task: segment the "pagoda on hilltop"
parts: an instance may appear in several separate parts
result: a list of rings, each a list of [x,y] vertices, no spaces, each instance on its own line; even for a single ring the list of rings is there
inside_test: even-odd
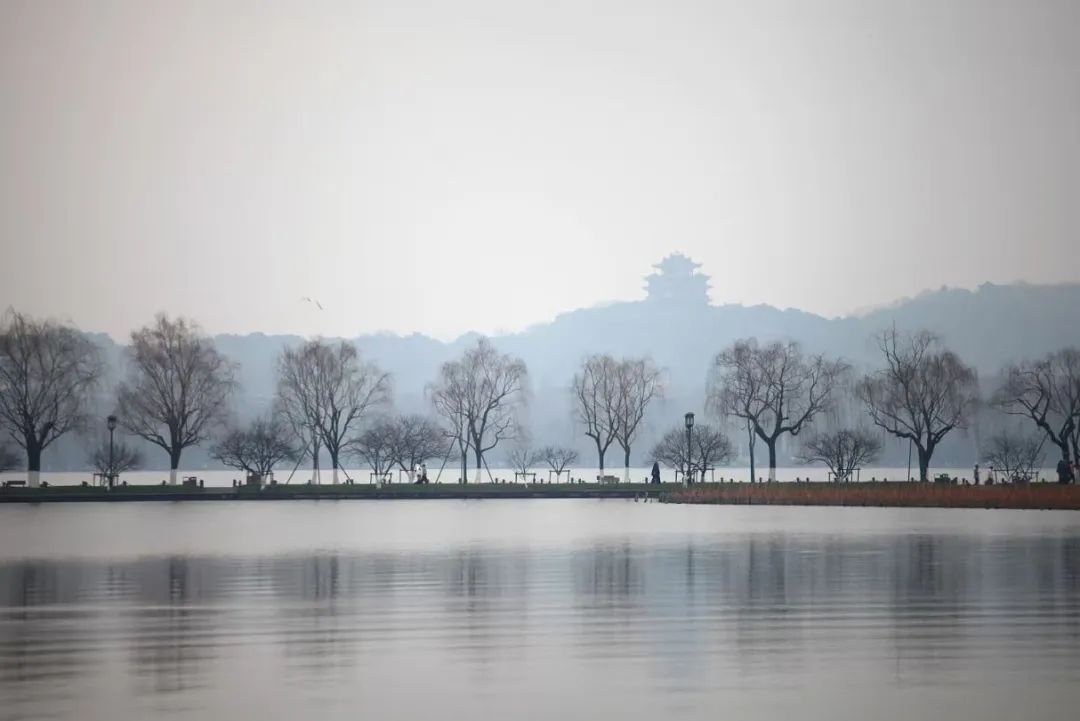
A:
[[[701,265],[681,253],[674,253],[666,257],[659,263],[653,266],[657,271],[646,277],[647,300],[652,302],[675,303],[686,305],[705,305],[709,303],[708,293],[710,276],[696,271]]]

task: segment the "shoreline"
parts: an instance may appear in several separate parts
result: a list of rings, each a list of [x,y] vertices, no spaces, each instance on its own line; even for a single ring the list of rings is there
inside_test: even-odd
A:
[[[1080,510],[1080,486],[1043,483],[986,486],[937,484],[932,482],[900,482],[823,483],[798,483],[713,484],[677,489],[662,494],[660,502],[671,503],[718,505],[787,505],[810,506],[990,509],[1039,510]]]
[[[674,504],[831,506],[846,507],[949,508],[1080,510],[1080,486],[1043,483],[1024,485],[971,486],[902,482],[826,483],[705,483],[688,488],[671,484],[622,483],[610,485],[588,484],[405,484],[276,485],[258,489],[251,487],[222,487],[199,488],[159,485],[123,486],[112,489],[88,486],[52,486],[45,488],[0,488],[0,504],[161,502],[339,500],[597,499],[601,498],[644,499]]]
[[[0,504],[13,503],[87,502],[96,503],[207,501],[371,500],[548,498],[555,499],[590,498],[634,498],[647,494],[650,500],[656,500],[664,490],[660,486],[638,483],[606,485],[592,484],[453,484],[390,484],[383,486],[364,484],[270,486],[259,489],[248,487],[224,487],[196,488],[181,486],[121,486],[110,490],[99,487],[67,486],[52,486],[45,488],[0,488]]]

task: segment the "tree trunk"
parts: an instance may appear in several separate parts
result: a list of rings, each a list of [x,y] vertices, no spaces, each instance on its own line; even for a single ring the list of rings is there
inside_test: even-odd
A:
[[[624,481],[628,483],[630,482],[630,450],[629,446],[624,448]]]
[[[467,484],[467,449],[463,448],[461,451],[461,475],[459,479],[459,483],[463,484]]]
[[[170,485],[177,485],[177,473],[182,449],[178,448],[174,446],[169,452],[170,458],[170,476],[169,481]]]
[[[925,482],[929,480],[928,473],[929,464],[932,453],[932,449],[924,449],[921,445],[917,445],[920,477],[920,481]]]
[[[27,468],[28,472],[27,487],[38,487],[40,484],[40,479],[41,459],[42,449],[35,441],[27,442]]]
[[[1055,443],[1059,448],[1062,460],[1067,464],[1070,463],[1070,458],[1069,439],[1063,436],[1060,443]]]
[[[319,485],[321,480],[320,475],[319,454],[320,456],[321,446],[317,439],[313,439],[312,446],[312,483],[318,485]]]
[[[747,420],[748,441],[750,468],[750,482],[753,483],[756,481],[755,476],[755,452],[756,438],[754,430]]]
[[[768,480],[772,482],[776,481],[776,469],[777,465],[776,454],[776,440],[766,441],[769,453],[769,475]]]
[[[599,441],[596,441],[597,446],[599,466],[599,476],[598,480],[602,480],[604,473],[604,461],[606,449],[602,447]]]
[[[332,464],[332,485],[339,485],[339,450],[328,448]]]
[[[478,447],[474,450],[475,458],[475,476],[474,483],[481,483],[482,479],[483,453]]]

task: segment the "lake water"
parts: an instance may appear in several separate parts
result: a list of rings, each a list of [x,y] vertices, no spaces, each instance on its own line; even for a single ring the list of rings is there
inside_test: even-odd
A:
[[[246,503],[59,504],[0,506],[0,719],[408,719],[859,719],[1076,719],[1080,702],[1080,512],[680,506],[617,500],[516,500],[512,501],[345,501]]]

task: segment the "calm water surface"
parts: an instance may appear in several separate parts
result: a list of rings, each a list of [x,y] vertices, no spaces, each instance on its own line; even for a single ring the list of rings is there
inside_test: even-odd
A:
[[[469,719],[1074,719],[1080,717],[1080,514],[1062,512],[666,506],[625,501],[454,501],[78,504],[0,507],[0,719]]]

